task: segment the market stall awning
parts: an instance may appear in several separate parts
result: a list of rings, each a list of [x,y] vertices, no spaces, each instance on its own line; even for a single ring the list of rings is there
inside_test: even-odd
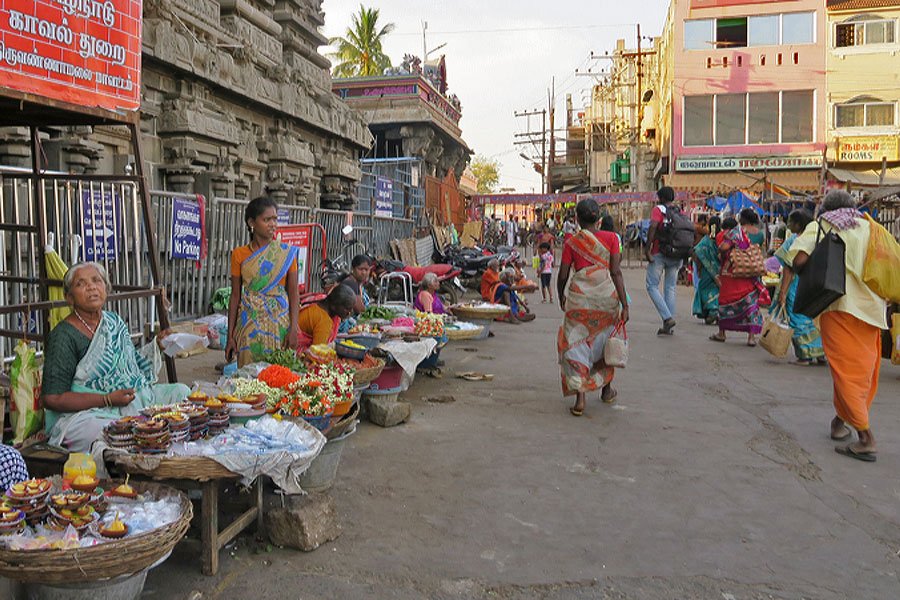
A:
[[[664,176],[665,184],[670,186],[677,190],[700,193],[727,195],[736,189],[746,189],[756,191],[761,191],[763,187],[762,180],[764,172],[749,172],[745,173],[731,172],[693,172],[691,173],[673,173]],[[820,170],[805,170],[801,171],[769,171],[767,182],[795,192],[812,193],[817,193],[820,187]]]
[[[900,166],[886,169],[883,182],[880,181],[881,169],[856,170],[836,168],[829,168],[828,173],[830,177],[840,182],[853,184],[870,186],[889,185],[900,185]]]

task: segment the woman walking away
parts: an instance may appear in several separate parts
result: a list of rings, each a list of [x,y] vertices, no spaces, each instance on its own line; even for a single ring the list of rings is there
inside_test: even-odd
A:
[[[821,364],[825,364],[825,355],[819,331],[812,319],[804,315],[794,312],[793,307],[797,292],[799,278],[795,276],[791,262],[791,247],[798,237],[813,220],[812,216],[807,210],[799,209],[790,213],[787,224],[790,233],[782,244],[775,252],[775,256],[782,266],[781,283],[777,293],[777,303],[773,304],[770,314],[780,308],[786,314],[789,324],[793,331],[792,341],[797,359],[793,364],[800,366],[811,366],[816,360]]]
[[[248,245],[235,248],[231,257],[231,274],[232,290],[229,306],[229,335],[225,351],[227,360],[231,361],[237,353],[239,368],[253,361],[253,356],[284,347],[296,349],[298,344],[298,331],[299,295],[297,266],[298,248],[275,240],[277,224],[277,205],[271,198],[260,197],[250,201],[245,210],[245,221],[252,240]]]
[[[753,208],[743,208],[739,214],[739,222],[750,242],[759,246],[765,250],[765,232],[761,229],[759,216]]]
[[[822,203],[820,223],[823,235],[833,231],[845,244],[846,293],[830,305],[818,317],[822,342],[833,380],[833,399],[836,415],[831,422],[831,439],[844,440],[851,437],[847,424],[858,431],[858,441],[845,446],[836,446],[835,451],[846,456],[869,462],[876,461],[877,446],[869,422],[869,410],[878,388],[881,358],[881,329],[887,329],[886,302],[867,286],[862,279],[867,260],[871,260],[867,253],[872,224],[857,210],[855,201],[847,192],[841,190],[828,193]],[[819,223],[811,222],[792,244],[790,254],[794,271],[801,273],[817,243]]]
[[[697,317],[703,319],[707,325],[714,325],[718,320],[719,294],[718,278],[721,265],[720,265],[718,248],[715,241],[716,237],[721,230],[721,218],[715,215],[708,220],[708,235],[705,235],[695,247],[692,256],[698,275],[698,282],[695,291],[692,314]]]
[[[575,417],[583,414],[586,393],[602,389],[601,398],[606,402],[612,402],[617,393],[611,386],[615,369],[606,365],[603,360],[606,343],[619,325],[629,321],[629,310],[624,281],[620,267],[619,241],[615,234],[596,229],[601,214],[598,204],[592,198],[578,202],[576,213],[581,229],[565,244],[557,280],[557,289],[561,308],[565,314],[558,336],[558,350],[563,392],[565,396],[576,395],[576,401],[570,411]],[[571,274],[572,280],[568,290],[565,289]]]
[[[710,337],[711,341],[726,342],[726,331],[744,332],[748,334],[747,346],[756,346],[756,335],[762,331],[763,319],[759,309],[760,298],[763,294],[767,294],[759,278],[736,278],[729,275],[731,253],[735,248],[748,249],[751,243],[746,234],[733,218],[726,218],[723,223],[723,231],[717,235],[716,240],[722,266],[718,280],[719,286],[719,302],[718,317],[719,332]]]

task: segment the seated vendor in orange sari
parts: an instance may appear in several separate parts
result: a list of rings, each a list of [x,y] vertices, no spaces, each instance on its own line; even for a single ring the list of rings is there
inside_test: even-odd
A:
[[[494,288],[499,282],[500,263],[497,259],[493,259],[488,262],[487,269],[483,275],[481,281],[481,298],[487,302],[492,302]]]
[[[324,300],[307,306],[300,310],[298,319],[299,331],[299,344],[298,351],[302,351],[311,346],[333,342],[336,338],[341,321],[352,314],[357,297],[353,290],[343,285],[336,285],[329,293]]]

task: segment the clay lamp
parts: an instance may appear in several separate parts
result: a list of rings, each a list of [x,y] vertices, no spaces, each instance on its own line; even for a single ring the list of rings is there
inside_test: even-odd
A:
[[[125,483],[119,485],[111,490],[110,495],[113,496],[122,497],[132,499],[136,497],[137,491],[128,484],[130,474],[126,479]]]
[[[92,492],[97,486],[99,482],[99,479],[86,475],[83,473],[75,477],[71,484],[72,489],[82,492]]]
[[[119,513],[117,512],[114,520],[104,527],[100,529],[100,533],[103,537],[116,539],[121,538],[128,534],[130,527],[119,519]]]

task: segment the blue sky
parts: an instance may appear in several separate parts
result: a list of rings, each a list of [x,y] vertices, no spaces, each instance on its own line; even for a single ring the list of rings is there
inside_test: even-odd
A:
[[[540,177],[519,154],[524,148],[513,146],[514,134],[526,131],[526,120],[514,116],[515,111],[547,108],[547,94],[553,75],[556,79],[557,103],[557,128],[565,125],[565,94],[571,92],[575,106],[581,106],[582,91],[590,88],[592,77],[574,76],[575,71],[599,70],[607,61],[590,60],[590,53],[601,54],[614,50],[617,38],[625,38],[631,47],[635,42],[635,24],[641,22],[642,35],[659,35],[665,20],[669,0],[560,0],[553,2],[526,0],[445,0],[441,2],[418,0],[382,0],[365,5],[381,9],[380,21],[396,23],[396,31],[386,39],[385,50],[395,65],[400,63],[404,53],[423,54],[422,21],[428,21],[427,40],[429,50],[443,43],[448,44],[430,57],[445,53],[450,91],[457,94],[463,104],[462,130],[464,139],[475,152],[501,161],[501,187],[509,187],[525,193],[540,192]],[[325,36],[342,35],[360,4],[343,0],[324,0]],[[532,130],[540,129],[540,116],[531,122]]]

